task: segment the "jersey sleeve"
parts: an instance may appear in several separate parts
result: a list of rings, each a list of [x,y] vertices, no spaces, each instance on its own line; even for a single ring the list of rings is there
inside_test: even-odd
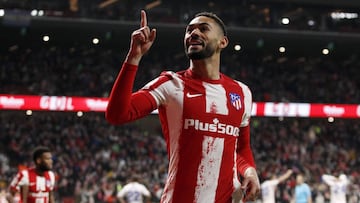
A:
[[[240,172],[243,176],[247,168],[252,167],[256,168],[250,143],[250,127],[248,124],[248,126],[240,128],[240,134],[238,140],[236,154],[237,152],[237,159],[236,159],[238,171]]]
[[[50,183],[50,189],[52,192],[55,188],[55,184],[56,180],[55,173],[52,171],[48,171],[49,175]]]
[[[240,132],[237,143],[237,167],[240,174],[244,175],[245,172],[247,168],[252,167],[256,168],[255,167],[255,163],[251,147],[250,130],[250,122],[252,106],[252,95],[250,89],[245,85],[241,83],[240,84],[241,88],[242,87],[244,95],[244,112],[240,128]]]
[[[29,185],[29,181],[28,174],[26,170],[21,170],[23,171],[19,171],[17,174],[13,179],[10,184],[10,190],[13,191],[19,191],[20,187],[25,185]]]
[[[124,198],[126,193],[128,189],[129,188],[125,185],[117,194],[117,197],[120,198]]]
[[[333,185],[335,181],[336,178],[334,176],[326,174],[325,174],[321,176],[322,182],[323,180],[326,184],[330,185]]]
[[[242,85],[243,89],[244,97],[244,107],[245,105],[244,113],[241,124],[241,128],[242,127],[249,125],[250,121],[252,106],[252,94],[250,90],[247,85]]]
[[[151,195],[150,191],[143,185],[141,185],[141,190],[143,195],[147,197],[150,197]]]
[[[115,124],[120,124],[132,121],[143,117],[149,114],[157,108],[157,103],[152,95],[147,91],[141,90],[133,93],[132,91],[135,78],[138,67],[130,64],[124,63],[116,80],[114,84],[111,92],[109,98],[109,102],[105,114],[106,118],[110,123]]]

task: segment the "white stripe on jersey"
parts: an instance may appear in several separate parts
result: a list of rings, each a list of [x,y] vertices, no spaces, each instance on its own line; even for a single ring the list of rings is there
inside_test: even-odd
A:
[[[169,157],[170,162],[169,163],[169,168],[167,180],[167,184],[165,186],[164,191],[165,195],[163,195],[162,200],[164,202],[171,202],[176,181],[176,176],[178,167],[177,167],[179,160],[178,152],[180,147],[178,146],[179,142],[180,133],[182,130],[182,111],[180,114],[178,106],[183,106],[182,100],[179,100],[177,104],[170,102],[165,103],[165,99],[169,95],[164,95],[163,93],[170,94],[165,90],[172,90],[174,87],[174,81],[177,81],[176,83],[179,89],[183,90],[184,88],[182,81],[178,81],[176,76],[172,81],[166,82],[162,84],[154,90],[149,92],[156,98],[157,102],[167,106],[166,114],[169,133],[169,145],[168,145],[170,153],[168,154],[173,157]],[[177,91],[178,97],[183,98],[184,96],[183,91]],[[170,105],[176,106],[175,108]],[[153,82],[150,83],[153,84]]]
[[[249,120],[251,115],[252,103],[252,95],[250,89],[244,83],[238,82],[239,86],[243,89],[244,99],[244,104],[245,108],[244,113],[242,120],[241,127],[245,127],[245,126],[249,125],[250,120]]]
[[[36,190],[39,191],[44,191],[46,187],[46,181],[45,177],[41,176],[36,176]]]
[[[202,157],[201,162],[199,166],[197,177],[197,185],[195,189],[195,202],[214,202],[215,198],[216,190],[218,186],[218,178],[220,171],[222,157],[223,153],[224,143],[224,138],[217,138],[205,136],[202,145]]]
[[[29,173],[28,170],[25,170],[21,171],[21,172],[23,176],[21,180],[19,180],[18,186],[29,185],[30,181],[29,177]]]
[[[216,112],[217,114],[228,115],[227,100],[226,92],[222,85],[220,84],[214,85],[216,84],[211,84],[204,82],[203,83],[204,88],[205,86],[206,100],[206,112],[209,113],[216,113],[212,111],[213,104],[216,103],[217,105]],[[222,99],[219,99],[215,100],[215,98],[219,98],[218,96],[214,95],[209,95],[210,92],[215,92],[220,94],[223,96],[219,97]],[[209,89],[211,89],[218,89],[215,91]]]

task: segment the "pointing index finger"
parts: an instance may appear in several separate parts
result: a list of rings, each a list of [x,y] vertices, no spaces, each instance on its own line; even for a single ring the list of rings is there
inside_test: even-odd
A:
[[[140,27],[146,27],[147,25],[147,19],[146,12],[143,10],[141,10],[141,20]]]

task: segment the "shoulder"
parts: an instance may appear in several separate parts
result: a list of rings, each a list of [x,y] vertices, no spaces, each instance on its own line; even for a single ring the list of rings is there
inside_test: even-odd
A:
[[[149,89],[151,90],[159,88],[161,86],[166,83],[169,84],[174,84],[172,85],[177,86],[181,85],[181,80],[182,82],[181,75],[179,72],[167,71],[163,71],[158,77],[154,79],[144,86],[144,89]]]
[[[55,178],[55,173],[52,171],[47,171],[47,175],[48,174],[50,178]]]
[[[230,84],[232,83],[237,85],[241,87],[244,91],[249,91],[250,93],[250,89],[248,85],[243,82],[232,78],[224,74],[221,74],[224,79],[224,80],[226,83],[230,83]]]

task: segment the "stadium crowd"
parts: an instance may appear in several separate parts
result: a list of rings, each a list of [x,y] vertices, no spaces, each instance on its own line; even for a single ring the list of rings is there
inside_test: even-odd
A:
[[[360,100],[360,93],[358,89],[360,85],[360,76],[358,68],[360,64],[358,55],[352,54],[345,58],[337,59],[331,56],[304,57],[306,56],[289,57],[275,54],[238,53],[229,48],[223,54],[222,69],[224,73],[249,85],[254,93],[254,101],[291,102],[336,103],[348,103],[357,104]],[[107,97],[111,88],[112,84],[126,54],[123,50],[118,50],[93,47],[73,47],[49,46],[44,45],[40,48],[34,47],[25,47],[17,46],[12,49],[5,50],[0,56],[0,78],[2,82],[0,93],[17,94],[52,95],[79,96]],[[150,53],[144,59],[135,83],[135,89],[140,88],[147,82],[165,70],[179,70],[188,66],[185,56],[181,47],[179,51],[160,49]]]
[[[35,112],[30,117],[19,111],[1,111],[0,119],[0,187],[5,188],[20,167],[31,165],[30,151],[37,145],[46,145],[54,151],[54,171],[58,174],[57,199],[63,202],[116,202],[115,194],[133,173],[139,174],[144,182],[153,194],[153,202],[158,202],[158,194],[161,190],[166,175],[168,160],[164,141],[156,116],[151,116],[140,121],[122,126],[112,126],[105,121],[103,113],[86,113],[81,118],[71,113],[49,112]],[[331,123],[324,119],[272,118],[253,117],[252,122],[252,143],[258,171],[262,182],[273,174],[279,174],[291,168],[296,172],[304,172],[311,187],[314,200],[324,198],[329,201],[329,191],[320,178],[323,173],[345,173],[351,180],[348,192],[349,203],[360,203],[360,162],[359,153],[360,140],[359,136],[360,124],[357,120],[345,119],[336,119]],[[289,56],[267,53],[239,53],[227,48],[222,57],[222,72],[247,84],[252,89],[254,101],[333,103],[343,103],[358,104],[360,100],[360,88],[359,56],[354,53],[340,59],[328,56]],[[18,45],[5,50],[1,48],[0,61],[0,94],[64,95],[70,96],[107,97],[117,73],[126,54],[123,50],[97,47],[76,46]],[[262,6],[243,1],[222,14],[224,3],[207,3],[208,9],[220,13],[229,25],[251,27],[265,27],[276,28],[280,26],[275,19],[282,15],[282,9],[289,11],[289,6]],[[147,82],[165,70],[177,71],[187,66],[185,56],[181,50],[156,50],[145,56],[138,73],[134,89],[140,88]],[[132,21],[138,19],[138,8],[146,5],[145,1],[133,2],[125,0],[101,10],[94,1],[94,6],[82,6],[79,0],[79,10],[66,13],[63,16]],[[202,1],[189,3],[172,2],[171,6],[166,3],[149,11],[153,22],[187,23],[187,16],[198,10]],[[358,31],[360,25],[355,21],[345,27],[333,26],[326,19],[330,8],[313,8],[313,12],[322,17],[322,24],[311,29],[317,30]],[[291,177],[284,184],[280,184],[276,196],[279,202],[290,202],[295,184],[295,177]],[[69,5],[63,1],[47,1],[47,6],[36,0],[39,8],[67,11]],[[27,1],[2,1],[4,8],[13,8],[34,9]],[[305,16],[312,16],[304,10],[297,10]],[[297,24],[296,29],[302,29],[306,25]]]
[[[135,2],[130,0],[120,1],[109,1],[112,3],[105,3],[105,1],[93,0],[83,1],[73,0],[65,1],[61,0],[53,1],[44,0],[28,1],[15,0],[11,1],[1,0],[1,8],[8,10],[9,15],[20,11],[29,12],[35,9],[44,11],[44,16],[51,16],[69,18],[80,18],[93,19],[131,21],[137,21],[139,14],[139,8],[144,8],[148,10],[151,22],[164,23],[187,23],[190,17],[197,12],[205,10],[214,12],[220,15],[229,26],[278,29],[307,30],[320,31],[351,32],[358,32],[360,28],[359,14],[357,9],[357,5],[351,6],[341,6],[311,3],[286,3],[279,1],[261,1],[243,0],[211,1],[207,0],[195,1],[150,1],[144,0]],[[282,24],[282,17],[290,18],[290,24]],[[339,18],[331,17],[335,14]],[[340,14],[341,12],[349,14]]]
[[[139,174],[152,193],[154,202],[158,202],[156,193],[160,191],[166,177],[167,165],[167,155],[164,141],[161,135],[160,128],[156,123],[157,116],[153,115],[148,118],[151,122],[140,121],[136,123],[123,126],[111,126],[104,119],[102,113],[91,113],[78,117],[71,113],[62,113],[36,112],[31,116],[26,116],[21,112],[14,112],[10,111],[0,113],[0,130],[1,136],[0,149],[1,161],[0,180],[7,184],[21,166],[27,166],[31,165],[30,151],[37,145],[46,145],[53,149],[54,159],[54,170],[58,175],[58,183],[56,191],[57,199],[62,201],[91,202],[90,199],[96,202],[115,202],[116,192],[127,180],[133,173]],[[269,178],[273,174],[279,174],[291,167],[295,172],[304,172],[311,186],[314,200],[321,196],[327,201],[330,193],[320,178],[323,173],[346,173],[351,181],[348,192],[348,197],[353,199],[360,194],[360,163],[358,147],[360,143],[358,133],[360,129],[359,121],[354,120],[338,119],[332,124],[323,119],[298,119],[290,118],[282,120],[275,118],[260,118],[254,117],[252,124],[252,141],[259,174],[262,181]],[[292,196],[295,184],[294,175],[284,184],[279,185],[277,196],[278,202],[289,202]]]
[[[30,165],[29,158],[32,148],[39,144],[49,146],[54,150],[55,158],[54,170],[59,174],[57,193],[58,198],[70,199],[79,202],[87,202],[91,199],[96,202],[114,202],[116,192],[134,172],[141,175],[145,184],[149,187],[153,195],[153,202],[157,201],[155,193],[160,191],[167,171],[167,154],[159,125],[150,125],[147,129],[143,122],[121,126],[111,126],[106,122],[102,113],[91,113],[79,118],[72,113],[62,113],[36,112],[31,116],[26,116],[21,112],[3,111],[0,116],[0,144],[1,164],[0,179],[7,184],[21,165]],[[252,142],[260,178],[264,180],[289,168],[306,173],[313,192],[314,199],[320,197],[329,198],[329,193],[321,179],[323,173],[344,173],[350,176],[349,198],[359,194],[360,179],[359,138],[358,134],[360,126],[358,121],[347,119],[337,119],[332,123],[322,119],[302,119],[288,118],[281,120],[274,118],[253,118],[252,127]],[[253,91],[254,101],[273,101],[343,103],[358,103],[360,96],[358,89],[360,80],[358,71],[359,61],[355,54],[343,60],[324,56],[314,57],[289,57],[270,55],[237,54],[229,50],[224,55],[222,71],[248,84]],[[109,49],[78,47],[30,47],[24,48],[20,47],[7,50],[0,56],[1,79],[0,93],[13,94],[54,95],[108,97],[111,86],[125,53]],[[143,84],[165,70],[178,70],[185,67],[183,55],[176,53],[164,53],[159,51],[151,53],[144,58],[134,89],[141,88]],[[289,202],[295,185],[294,176],[284,184],[279,185],[277,197],[280,202]]]

